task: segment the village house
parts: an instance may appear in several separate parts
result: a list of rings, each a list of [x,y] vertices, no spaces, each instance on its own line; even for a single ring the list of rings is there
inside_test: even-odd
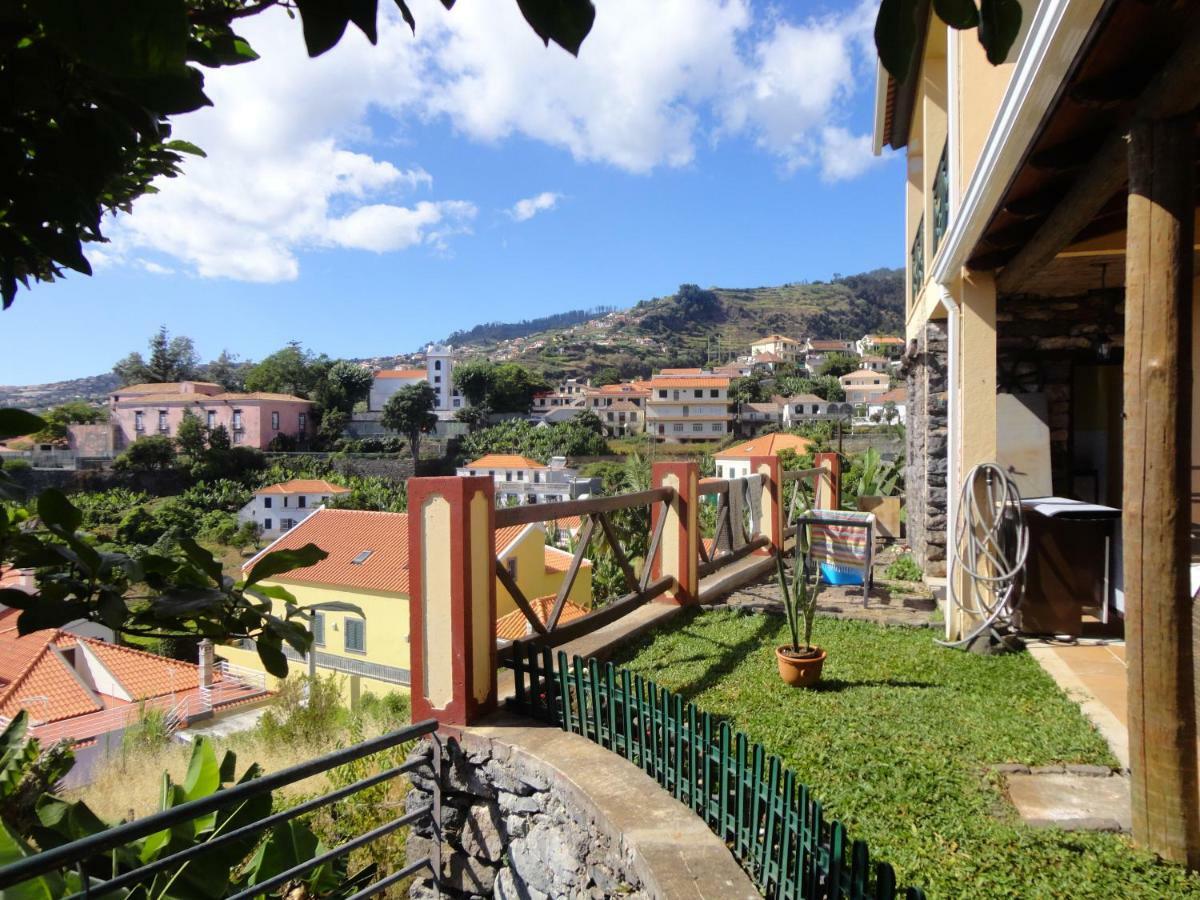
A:
[[[729,409],[728,393],[730,378],[703,372],[699,369],[665,369],[651,379],[646,418],[647,431],[660,441],[671,442],[719,441],[730,433],[733,416]]]
[[[865,355],[858,360],[860,369],[869,371],[882,373],[890,371],[892,368],[891,362],[883,356],[873,355]]]
[[[716,477],[730,479],[747,477],[752,474],[750,460],[755,457],[776,456],[783,450],[790,450],[800,455],[809,451],[814,443],[810,439],[788,433],[775,433],[757,437],[719,452],[714,457]]]
[[[848,403],[829,402],[813,394],[798,394],[785,398],[775,398],[780,405],[784,428],[791,428],[816,421],[842,418],[849,419],[853,413],[853,407]]]
[[[430,344],[425,351],[425,366],[417,368],[382,370],[376,372],[368,399],[368,412],[373,413],[381,412],[389,397],[402,388],[425,381],[433,387],[435,394],[434,411],[440,421],[448,421],[454,418],[457,412],[469,404],[453,384],[452,375],[455,362],[452,348],[442,345]]]
[[[889,378],[887,374],[865,369],[861,369],[842,376],[838,379],[846,395],[846,402],[855,406],[867,404],[889,390]]]
[[[333,497],[350,493],[350,489],[321,479],[296,479],[257,489],[251,499],[237,514],[239,523],[250,521],[258,524],[260,536],[272,540],[297,525]]]
[[[914,553],[929,575],[945,574],[960,485],[976,465],[995,461],[1016,480],[1023,496],[1089,501],[1111,520],[1110,547],[1078,526],[1063,545],[1075,552],[1088,540],[1071,577],[1087,570],[1088,596],[1061,596],[1055,631],[1076,627],[1084,607],[1125,625],[1133,838],[1151,851],[1178,862],[1200,860],[1193,614],[1200,476],[1200,423],[1194,366],[1200,285],[1195,276],[1196,198],[1197,13],[1195,3],[1047,2],[1026,6],[1021,36],[1002,65],[992,66],[972,32],[949,30],[935,15],[923,19],[909,75],[901,83],[879,69],[873,144],[906,152],[905,180],[896,186],[906,225],[907,525]],[[1030,557],[1038,565],[1049,544],[1031,540]],[[964,622],[950,616],[947,635],[956,637]],[[1022,616],[1036,612],[1025,598]]]
[[[274,439],[283,436],[302,442],[310,433],[313,402],[286,394],[226,392],[220,385],[208,382],[187,381],[174,383],[154,383],[131,385],[117,389],[108,398],[114,450],[118,452],[146,435],[175,436],[185,413],[189,411],[211,430],[222,426],[229,433],[232,444],[266,450]]]
[[[599,487],[598,479],[580,478],[578,470],[567,467],[565,457],[552,457],[549,466],[524,456],[513,454],[488,454],[458,468],[456,474],[462,476],[489,475],[495,480],[497,505],[536,503],[551,503],[574,499],[595,492]]]
[[[865,419],[872,423],[895,424],[905,424],[907,420],[907,389],[903,387],[898,387],[878,396],[867,402],[865,412]]]
[[[751,342],[750,349],[750,357],[767,356],[775,356],[780,361],[796,364],[803,350],[803,344],[798,340],[779,334],[773,334]]]
[[[749,402],[738,404],[737,411],[737,424],[739,433],[744,436],[752,436],[770,428],[777,429],[783,425],[783,411],[779,402],[770,401],[768,402]]]
[[[855,352],[861,356],[877,355],[892,359],[899,359],[903,354],[905,347],[905,340],[901,337],[866,334],[857,341],[855,347]]]
[[[267,553],[315,544],[329,555],[311,566],[291,570],[261,582],[264,587],[279,586],[290,592],[302,607],[334,602],[355,604],[363,614],[343,609],[315,610],[311,626],[316,647],[311,662],[319,673],[335,672],[345,676],[344,686],[353,705],[361,692],[383,693],[409,687],[410,675],[408,513],[320,509],[242,566],[248,572]],[[547,545],[544,526],[536,524],[494,530],[494,556],[528,598],[557,595],[571,561],[571,553]],[[578,610],[591,609],[591,562],[584,561],[567,599]],[[253,647],[223,646],[220,654],[238,666],[264,671]],[[497,579],[497,618],[503,617],[517,608],[512,598]],[[293,675],[306,674],[310,661],[284,646]]]
[[[540,392],[533,395],[530,412],[533,417],[541,417],[554,410],[558,409],[582,406],[581,399],[578,394],[573,394],[557,391],[552,392]]]

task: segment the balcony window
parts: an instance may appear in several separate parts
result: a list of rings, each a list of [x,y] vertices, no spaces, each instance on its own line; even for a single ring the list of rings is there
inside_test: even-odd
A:
[[[215,429],[216,425],[216,412],[210,409],[206,414],[206,424],[208,429]]]
[[[924,249],[924,216],[918,223],[910,253],[911,301],[915,302],[919,296],[924,283],[925,254]]]
[[[140,411],[135,411],[135,432],[142,432],[145,430],[144,421],[144,413]]]
[[[934,178],[933,189],[933,230],[931,244],[931,255],[936,256],[942,238],[947,230],[949,213],[949,187],[947,153],[947,147],[944,145]]]
[[[278,411],[273,411],[271,414],[271,427],[273,431],[278,431],[280,427],[280,417]]]
[[[160,410],[158,414],[158,430],[162,433],[169,433],[168,414],[166,410]]]
[[[238,409],[233,410],[232,426],[235,431],[241,431],[244,427],[242,410]]]

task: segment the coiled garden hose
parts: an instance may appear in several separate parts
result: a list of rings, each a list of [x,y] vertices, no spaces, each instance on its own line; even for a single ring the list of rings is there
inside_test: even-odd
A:
[[[1028,554],[1029,540],[1018,487],[998,464],[983,463],[973,467],[964,478],[957,510],[948,584],[948,614],[955,609],[981,621],[970,633],[953,641],[936,641],[941,645],[950,647],[965,646],[987,631],[1000,640],[999,628],[1011,626],[1017,592]],[[960,582],[966,586],[966,597],[959,595]]]

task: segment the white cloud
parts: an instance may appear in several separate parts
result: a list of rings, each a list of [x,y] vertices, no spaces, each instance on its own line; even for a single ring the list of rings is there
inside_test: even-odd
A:
[[[509,210],[509,214],[514,221],[525,222],[541,212],[553,210],[561,198],[560,194],[546,191],[529,198],[521,199]]]
[[[873,0],[864,0],[846,12],[801,21],[747,0],[605,0],[578,59],[538,41],[511,0],[457,5],[448,13],[437,0],[414,0],[419,30],[415,39],[390,5],[381,5],[379,45],[371,47],[353,27],[336,49],[313,61],[304,50],[299,24],[272,12],[243,21],[240,28],[263,59],[248,65],[207,72],[207,90],[216,107],[178,118],[175,135],[201,145],[209,156],[187,161],[184,175],[137,202],[134,215],[119,217],[103,255],[107,264],[135,264],[141,253],[172,257],[190,274],[275,282],[298,277],[301,253],[331,247],[390,253],[424,247],[445,251],[451,238],[469,232],[477,211],[469,198],[437,198],[430,172],[403,156],[411,130],[439,118],[469,139],[494,143],[516,135],[566,150],[577,160],[637,173],[693,164],[701,144],[747,138],[789,171],[812,166],[829,182],[857,176],[869,165],[866,136],[850,130],[844,108],[868,78]],[[508,211],[515,222],[552,208],[560,196],[548,192],[520,201]],[[381,123],[396,134],[380,135]]]

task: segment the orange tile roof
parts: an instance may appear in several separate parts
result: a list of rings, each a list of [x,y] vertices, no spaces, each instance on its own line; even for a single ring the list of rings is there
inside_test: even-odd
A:
[[[14,622],[0,632],[0,680],[8,683],[17,680],[49,642],[55,639],[57,631],[39,631],[23,636],[19,635]]]
[[[799,343],[797,340],[780,334],[772,334],[756,340],[752,342],[752,345],[756,345],[771,342],[779,342],[796,344]]]
[[[53,639],[55,632],[48,632],[51,638],[45,639],[39,651],[17,678],[0,692],[0,715],[11,718],[24,708],[28,711],[31,719],[36,722],[50,722],[98,711],[104,708],[104,704],[83,682],[81,678],[58,652]]]
[[[531,634],[532,628],[522,611],[518,609],[498,618],[496,624],[496,639],[515,640]],[[531,601],[531,606],[541,622],[545,624],[548,620],[556,599],[555,595],[548,595]],[[566,600],[558,621],[562,624],[578,619],[589,612],[570,600]]]
[[[755,354],[752,361],[759,363],[776,363],[784,361],[779,355],[773,352]]]
[[[567,516],[548,520],[546,521],[554,523],[560,530],[565,530],[573,532],[578,530],[582,525],[582,516]]]
[[[311,542],[329,553],[325,559],[311,566],[295,569],[274,577],[272,581],[324,584],[382,592],[407,594],[409,585],[408,513],[398,513],[320,508],[242,566],[247,573],[263,555],[276,550],[297,549]],[[494,553],[502,556],[529,526],[518,525],[496,529],[494,533]],[[373,552],[359,564],[352,561],[365,550]]]
[[[848,342],[839,340],[814,340],[810,342],[812,349],[817,350],[823,350],[846,351]]]
[[[801,436],[785,433],[774,433],[756,438],[715,454],[715,458],[719,459],[728,458],[748,458],[758,456],[771,456],[778,455],[781,450],[788,449],[792,450],[799,454],[808,450],[812,445],[812,441]]]
[[[658,374],[664,376],[681,376],[698,375],[702,374],[703,369],[699,368],[662,368]],[[652,381],[655,376],[652,376]]]
[[[154,697],[178,692],[196,687],[199,681],[199,665],[179,660],[167,658],[131,648],[89,639],[80,639],[83,644],[120,683],[135,702]],[[214,681],[221,680],[220,673],[214,672]]]
[[[291,395],[267,392],[241,393],[226,392],[214,394],[192,393],[150,393],[138,394],[134,397],[124,397],[116,402],[119,407],[130,406],[179,403],[202,405],[215,402],[236,403],[258,400],[312,404],[312,401]]]
[[[659,389],[688,388],[728,388],[731,379],[727,376],[709,375],[696,377],[668,377],[660,380],[656,378],[651,381],[652,388]]]
[[[841,376],[840,380],[843,384],[850,380],[856,380],[869,377],[873,379],[878,379],[885,376],[881,373],[867,369],[859,369]]]
[[[514,454],[488,454],[468,464],[465,468],[476,469],[543,469],[547,467],[541,463],[523,456]]]
[[[187,381],[185,382],[139,383],[118,388],[110,393],[115,394],[182,394],[182,388],[188,384],[203,388],[215,388],[218,392],[222,390],[222,386],[218,383],[199,381]]]
[[[896,336],[880,336],[868,335],[866,339],[866,343],[881,344],[895,344],[904,345],[904,339]]]
[[[380,379],[424,379],[428,377],[426,369],[418,368],[412,368],[408,369],[403,369],[381,370],[374,373],[375,378]]]
[[[567,572],[573,558],[573,554],[559,548],[546,545],[544,552],[544,565],[546,574]],[[585,558],[581,562],[581,568],[590,568],[593,564]]]
[[[595,393],[607,395],[624,395],[632,393],[643,393],[649,390],[648,384],[644,383],[621,383],[606,385],[597,389],[590,390],[589,393]]]
[[[876,402],[884,403],[888,402],[903,403],[907,403],[907,388],[900,387],[889,391],[877,397]]]
[[[335,494],[350,493],[351,489],[338,485],[333,484],[323,479],[294,479],[286,482],[278,483],[257,490],[255,494],[291,494],[295,493],[314,494]]]

